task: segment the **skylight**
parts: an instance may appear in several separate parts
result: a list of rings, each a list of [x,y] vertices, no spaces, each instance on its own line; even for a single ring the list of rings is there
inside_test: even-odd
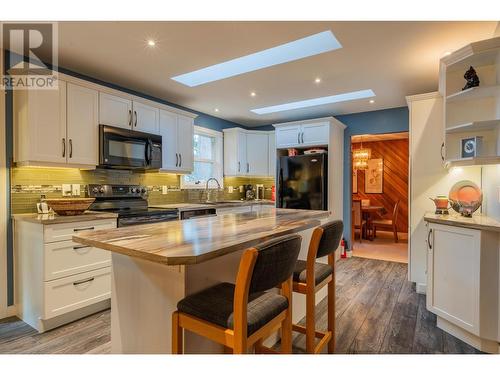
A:
[[[173,80],[188,86],[192,87],[261,69],[280,64],[292,61],[342,48],[341,45],[330,30],[326,31],[271,48],[238,58],[204,68],[188,73],[172,77]]]
[[[375,93],[371,89],[367,89],[329,96],[310,99],[277,105],[255,109],[250,110],[253,112],[260,115],[290,110],[310,107],[341,102],[361,99],[365,98],[374,97]]]

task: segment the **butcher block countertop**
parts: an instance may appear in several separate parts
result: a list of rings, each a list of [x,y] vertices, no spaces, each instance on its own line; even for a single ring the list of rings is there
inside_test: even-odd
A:
[[[250,212],[212,217],[204,217],[192,220],[172,221],[146,225],[141,225],[82,233],[73,236],[73,241],[118,253],[167,265],[186,265],[200,263],[233,252],[254,246],[263,241],[284,235],[298,232],[318,226],[321,220],[329,216],[329,211],[320,211],[285,209],[270,209],[263,212]]]
[[[80,215],[63,216],[52,213],[50,214],[16,214],[12,215],[14,220],[25,221],[33,223],[46,225],[51,224],[57,224],[74,223],[79,222],[100,220],[109,219],[115,219],[119,216],[114,213],[110,213],[90,211],[87,211]]]
[[[470,218],[462,216],[458,214],[439,215],[432,213],[426,213],[424,217],[425,221],[439,224],[455,226],[473,229],[493,231],[500,232],[500,222],[490,217],[483,215],[474,215]]]

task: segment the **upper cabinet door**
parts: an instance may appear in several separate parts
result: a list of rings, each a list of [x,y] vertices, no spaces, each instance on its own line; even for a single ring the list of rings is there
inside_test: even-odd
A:
[[[269,141],[268,138],[268,134],[261,132],[260,134],[256,133],[249,133],[246,135],[247,141],[247,174],[257,176],[268,176],[269,151],[268,146]]]
[[[327,145],[329,142],[329,122],[320,122],[318,123],[311,123],[302,125],[302,133],[300,136],[300,144],[304,146],[321,145]]]
[[[277,159],[276,150],[276,145],[275,132],[272,132],[268,134],[268,146],[269,154],[268,175],[274,177],[275,177],[276,169],[276,157]]]
[[[238,160],[237,171],[238,175],[244,175],[248,174],[249,169],[249,165],[247,157],[247,134],[243,132],[239,131],[236,136],[237,142],[236,146],[237,148],[237,162]]]
[[[127,99],[103,93],[99,93],[99,123],[106,125],[130,129],[132,122],[132,101]]]
[[[300,141],[301,128],[300,125],[289,125],[291,126],[276,127],[276,148],[285,148],[297,146],[299,145]]]
[[[133,101],[133,110],[132,129],[148,133],[155,134],[159,134],[159,109],[139,102]]]
[[[67,137],[68,139],[67,162],[74,164],[97,165],[98,161],[98,91],[69,83],[67,85]]]
[[[178,132],[178,138],[177,151],[179,155],[179,166],[180,170],[187,172],[193,171],[194,167],[193,141],[194,133],[194,119],[190,117],[179,115],[177,115],[178,119],[178,126],[177,130]]]
[[[177,115],[168,111],[160,110],[159,117],[159,126],[160,134],[162,137],[162,170],[176,170],[179,166],[179,157],[177,149],[178,132],[177,129]]]
[[[18,126],[20,131],[17,136],[17,148],[18,162],[33,162],[66,163],[67,149],[66,124],[66,82],[60,80],[58,90],[30,90],[25,93],[20,93],[18,97],[20,102],[15,103],[17,110],[16,126]],[[29,138],[29,143],[24,141]]]

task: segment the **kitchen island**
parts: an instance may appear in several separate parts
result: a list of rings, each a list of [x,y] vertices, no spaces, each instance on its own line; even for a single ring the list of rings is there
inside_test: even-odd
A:
[[[291,233],[301,233],[303,241],[299,258],[305,259],[312,229],[331,216],[328,211],[270,209],[265,211],[232,214],[181,221],[175,221],[83,233],[73,236],[75,242],[107,250],[112,252],[111,345],[112,353],[171,353],[171,316],[181,298],[221,282],[234,282],[242,251],[263,241]],[[223,347],[186,331],[184,343],[185,353],[214,353],[223,352]],[[304,316],[305,304],[301,297],[293,298],[294,322]]]

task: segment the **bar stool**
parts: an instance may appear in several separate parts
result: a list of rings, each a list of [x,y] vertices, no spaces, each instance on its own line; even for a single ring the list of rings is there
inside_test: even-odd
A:
[[[232,349],[234,354],[247,353],[248,349],[254,346],[258,349],[263,349],[262,341],[275,331],[281,328],[281,353],[292,353],[292,314],[292,276],[301,246],[301,237],[297,235],[289,235],[268,241],[249,249],[245,250],[241,258],[235,284],[221,283],[180,300],[172,317],[172,354],[183,354],[183,329],[188,330]],[[269,290],[276,287],[281,288],[281,294]]]
[[[293,324],[293,330],[306,335],[306,352],[312,354],[320,353],[325,344],[328,344],[328,353],[334,353],[335,347],[335,265],[334,252],[338,248],[343,232],[343,222],[340,220],[336,220],[317,227],[313,232],[309,247],[306,261],[300,260],[297,261],[293,275],[293,291],[299,293],[306,295],[306,326]],[[326,332],[315,331],[315,299],[316,293],[327,285],[328,287],[328,328]],[[316,259],[328,255],[328,265],[322,263],[316,262]],[[315,345],[315,337],[320,338],[319,344]]]

